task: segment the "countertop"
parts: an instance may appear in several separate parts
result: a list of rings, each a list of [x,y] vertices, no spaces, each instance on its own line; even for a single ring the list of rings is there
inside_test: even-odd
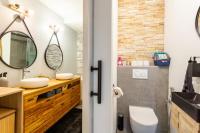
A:
[[[14,94],[20,92],[22,92],[24,90],[19,88],[3,87],[0,87],[0,97],[2,97]]]
[[[69,83],[73,81],[79,80],[80,78],[80,76],[76,76],[72,79],[66,80],[59,80],[53,79],[49,80],[48,86],[42,87],[43,88],[28,89],[23,89],[23,96],[26,96],[32,94],[30,95],[36,94],[47,91],[48,90],[52,88],[52,87],[55,88],[63,84],[65,84]]]

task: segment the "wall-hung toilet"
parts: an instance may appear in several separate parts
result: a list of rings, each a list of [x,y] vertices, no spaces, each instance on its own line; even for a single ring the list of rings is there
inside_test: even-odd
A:
[[[133,106],[129,106],[130,119],[130,123],[133,133],[156,133],[156,131],[158,123],[158,119],[154,112],[154,110],[150,108],[146,107]]]

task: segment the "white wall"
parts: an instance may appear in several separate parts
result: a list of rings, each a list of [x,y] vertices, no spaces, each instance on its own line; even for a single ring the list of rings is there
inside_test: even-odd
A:
[[[169,87],[174,87],[177,91],[181,91],[183,87],[184,79],[186,71],[187,63],[188,60],[190,56],[200,56],[200,39],[197,34],[195,30],[195,19],[197,11],[200,5],[200,1],[198,0],[165,0],[165,51],[169,53],[172,59],[169,71]]]
[[[77,72],[78,74],[82,74],[83,72],[83,32],[79,32],[77,35]]]
[[[27,69],[31,71],[32,72],[27,74],[27,78],[28,77],[36,76],[40,74],[52,77],[56,76],[55,75],[55,71],[52,70],[48,68],[45,62],[44,57],[44,53],[49,41],[52,32],[49,28],[50,23],[51,24],[55,24],[60,25],[61,29],[58,34],[58,36],[64,55],[64,61],[62,67],[57,71],[62,72],[69,72],[76,73],[76,32],[71,29],[65,25],[63,19],[36,0],[15,0],[18,1],[16,2],[21,4],[26,8],[33,10],[34,12],[33,16],[30,17],[25,19],[26,22],[34,39],[37,46],[38,52],[37,58],[35,63],[30,67]],[[21,70],[12,69],[6,66],[2,63],[0,61],[0,72],[4,72],[4,71],[8,72],[9,85],[11,86],[15,86],[21,78]],[[0,32],[2,32],[8,25],[13,19],[14,12],[4,6],[0,5],[0,15],[1,20],[0,27]],[[23,31],[27,33],[22,23],[15,23],[11,28],[11,29]],[[4,1],[2,0],[1,0],[0,4]]]
[[[63,38],[61,46],[63,51],[64,61],[61,67],[58,71],[59,72],[68,72],[76,74],[77,72],[77,61],[76,63],[77,57],[77,44],[76,46],[77,38],[77,33],[73,30],[71,28],[65,27],[64,34],[63,32],[63,36],[62,39]],[[59,39],[61,40],[61,38]]]

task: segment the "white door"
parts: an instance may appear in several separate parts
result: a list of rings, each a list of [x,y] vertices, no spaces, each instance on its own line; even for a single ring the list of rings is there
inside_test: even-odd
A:
[[[112,91],[113,84],[116,85],[116,79],[117,79],[116,75],[117,61],[116,63],[117,57],[117,49],[116,51],[117,43],[117,0],[84,0],[84,58],[83,95],[83,133],[116,133],[116,102],[113,96],[113,89]],[[90,94],[92,90],[95,93],[100,93],[97,88],[99,83],[98,80],[98,71],[91,72],[90,69],[91,66],[96,67],[98,66],[98,61],[102,61],[101,84],[100,88],[101,90],[101,101],[95,96],[91,97]]]

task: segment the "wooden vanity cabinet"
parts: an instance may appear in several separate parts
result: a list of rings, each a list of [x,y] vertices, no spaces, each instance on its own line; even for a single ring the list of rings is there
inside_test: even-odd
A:
[[[15,133],[15,113],[16,111],[12,109],[2,108],[0,108],[0,133]]]
[[[179,133],[200,133],[200,123],[198,123],[194,120],[181,109],[176,105],[177,104],[172,103],[171,110],[171,114],[170,121],[172,128],[177,129],[175,130]]]
[[[24,130],[23,123],[23,96],[22,92],[23,90],[19,88],[1,87],[0,88],[0,133],[23,133],[23,128]]]
[[[80,103],[80,78],[76,78],[72,80],[65,80],[60,81],[56,80],[50,81],[49,85],[50,86],[35,90],[25,90],[24,97],[24,117],[25,133],[42,133],[44,132],[54,124],[68,112],[78,104]],[[48,98],[41,98],[40,95],[50,91],[55,90],[56,89],[60,89],[63,90],[59,93],[52,96]]]

